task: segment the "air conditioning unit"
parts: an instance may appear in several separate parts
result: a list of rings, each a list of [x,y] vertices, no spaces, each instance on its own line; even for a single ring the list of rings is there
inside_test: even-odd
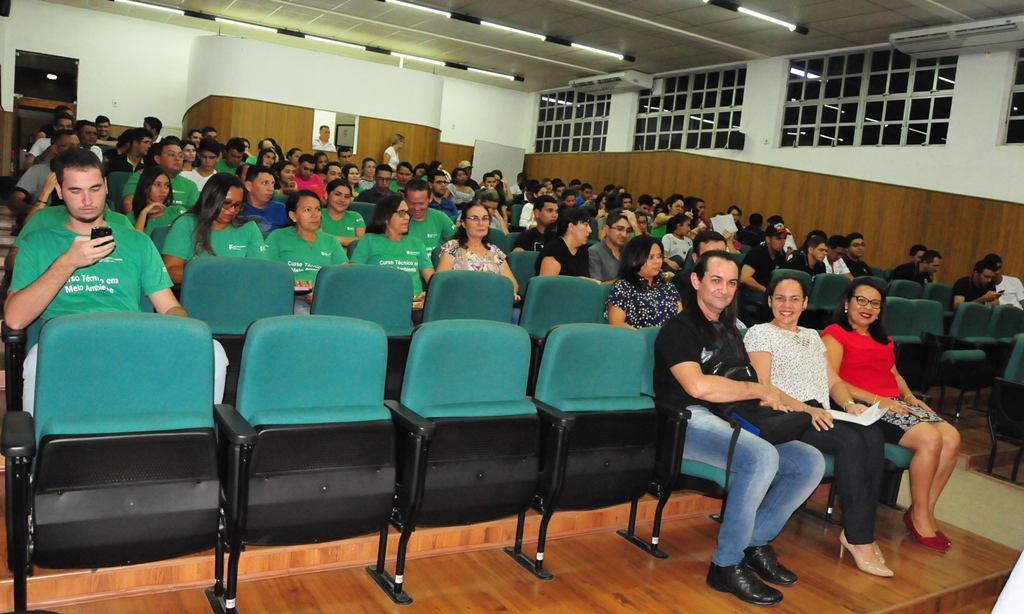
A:
[[[568,85],[575,90],[590,93],[601,93],[638,91],[652,88],[654,81],[653,76],[636,71],[629,70],[621,72],[613,73],[571,80]]]
[[[902,53],[922,58],[926,58],[1024,48],[1024,15],[964,23],[891,34],[889,38],[891,44]]]

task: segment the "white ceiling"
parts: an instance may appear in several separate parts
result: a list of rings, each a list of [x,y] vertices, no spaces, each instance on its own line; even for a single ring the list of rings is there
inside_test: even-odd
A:
[[[408,67],[524,91],[538,91],[567,85],[569,79],[628,69],[656,73],[766,57],[792,55],[887,42],[890,33],[961,21],[993,18],[1024,12],[1022,0],[736,0],[739,5],[808,27],[808,35],[799,35],[777,25],[695,0],[408,0],[418,4],[465,14],[492,22],[636,57],[630,62],[376,0],[150,0],[154,3],[434,59],[524,76],[525,82],[511,82],[456,69],[406,61]],[[371,61],[398,64],[398,58],[317,42],[102,0],[84,0],[89,9],[306,48]],[[59,4],[82,6],[82,0],[47,0]]]

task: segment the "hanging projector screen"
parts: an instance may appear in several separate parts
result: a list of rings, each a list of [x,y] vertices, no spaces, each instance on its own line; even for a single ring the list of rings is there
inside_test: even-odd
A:
[[[476,139],[473,156],[473,178],[480,182],[484,174],[496,169],[500,170],[510,186],[515,184],[517,174],[523,171],[525,154],[525,149],[506,146]]]

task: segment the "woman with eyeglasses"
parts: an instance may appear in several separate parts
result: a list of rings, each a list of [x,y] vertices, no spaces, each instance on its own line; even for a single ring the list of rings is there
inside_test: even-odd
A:
[[[442,245],[437,271],[462,270],[486,272],[504,275],[512,281],[515,294],[518,299],[518,284],[508,264],[506,256],[497,246],[488,239],[489,224],[491,217],[488,208],[478,202],[474,202],[463,206],[459,220],[459,225],[453,238]]]
[[[382,198],[376,204],[367,224],[365,233],[358,243],[350,259],[354,263],[385,266],[406,272],[410,275],[413,285],[412,307],[414,311],[414,322],[421,315],[425,299],[424,284],[428,283],[434,271],[428,250],[420,239],[407,235],[410,221],[410,208],[401,195],[390,195]]]
[[[885,287],[881,281],[871,277],[857,277],[844,290],[833,317],[833,322],[821,333],[828,360],[843,381],[847,382],[853,397],[869,405],[877,402],[887,412],[878,423],[887,442],[913,449],[914,455],[909,468],[912,506],[904,516],[907,532],[920,545],[945,554],[952,544],[939,529],[934,515],[936,503],[954,468],[960,446],[959,432],[940,418],[922,401],[916,398],[896,369],[894,345],[885,328]]]
[[[604,315],[609,324],[631,328],[659,327],[682,310],[681,298],[674,284],[660,277],[663,258],[663,249],[657,238],[647,235],[640,235],[629,241],[622,250],[618,277],[612,288],[607,301]]]
[[[176,219],[168,232],[162,251],[162,258],[173,283],[181,283],[185,263],[191,259],[215,256],[222,257],[248,257],[263,258],[265,249],[262,235],[256,223],[237,216],[246,203],[246,191],[242,180],[233,174],[217,173],[208,180],[198,200],[193,207]]]

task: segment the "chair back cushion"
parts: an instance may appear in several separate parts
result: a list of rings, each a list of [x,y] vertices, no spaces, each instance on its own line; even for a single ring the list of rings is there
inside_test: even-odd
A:
[[[247,328],[255,321],[262,318],[289,314],[293,313],[294,279],[291,269],[286,263],[252,258],[211,257],[194,259],[187,262],[184,269],[181,292],[181,304],[191,317],[206,322],[214,334],[244,334]]]
[[[406,272],[381,266],[358,264],[324,266],[318,273],[311,310],[313,314],[341,316],[374,322],[384,328],[387,335],[407,335],[411,333],[411,318],[413,285],[410,277]]]

